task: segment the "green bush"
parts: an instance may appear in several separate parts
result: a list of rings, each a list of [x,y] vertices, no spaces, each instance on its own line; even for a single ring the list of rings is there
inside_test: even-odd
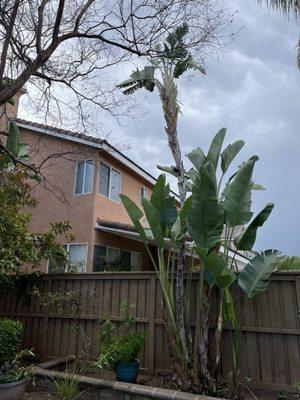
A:
[[[23,367],[21,363],[22,358],[26,356],[33,356],[33,353],[29,350],[20,350],[21,344],[21,336],[23,327],[21,323],[17,321],[7,319],[0,321],[0,383],[6,383],[21,380],[25,378],[31,378],[33,375],[33,370],[31,366],[27,367]]]
[[[98,359],[94,364],[97,368],[114,367],[119,363],[129,363],[134,361],[138,356],[144,345],[146,333],[142,332],[133,332],[135,325],[134,317],[128,315],[128,311],[129,307],[127,302],[123,302],[121,306],[121,314],[125,314],[124,323],[118,335],[115,326],[111,321],[108,316],[104,316],[101,321],[100,340],[99,355]]]
[[[7,319],[0,321],[0,370],[3,370],[5,368],[10,367],[13,363],[16,356],[20,350],[21,343],[22,325],[19,321],[15,321]]]

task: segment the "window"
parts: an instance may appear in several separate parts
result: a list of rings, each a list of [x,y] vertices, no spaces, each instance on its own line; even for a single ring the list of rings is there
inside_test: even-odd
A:
[[[75,194],[80,194],[91,193],[93,190],[93,183],[94,165],[93,160],[88,160],[84,161],[81,161],[77,162],[76,167],[75,188]]]
[[[143,198],[148,198],[148,191],[146,187],[142,187],[141,190],[141,201],[142,199]]]
[[[107,246],[95,245],[94,247],[93,272],[110,271],[126,271],[130,270],[139,271],[141,268],[141,254],[137,252],[127,250],[123,250],[118,248]]]
[[[131,255],[131,262],[132,270],[136,271],[140,271],[141,269],[141,253],[136,252],[132,252]]]
[[[70,269],[73,272],[86,272],[87,254],[87,244],[69,244],[64,247],[68,253],[68,260],[70,264],[67,268],[64,266],[60,266],[56,264],[53,260],[48,260],[48,273],[60,273],[69,272]]]
[[[99,193],[106,197],[107,197],[114,201],[119,202],[120,188],[120,173],[113,168],[108,166],[105,164],[101,162],[100,165],[100,176],[99,189]]]
[[[109,262],[111,262],[116,261],[114,260],[120,256],[120,249],[112,247],[107,247],[107,261]]]
[[[107,250],[106,246],[96,245],[94,247],[93,270],[93,272],[99,272],[103,271],[103,263],[106,258],[106,254]]]

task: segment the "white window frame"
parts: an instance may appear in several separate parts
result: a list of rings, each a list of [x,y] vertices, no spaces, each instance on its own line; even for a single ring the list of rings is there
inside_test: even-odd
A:
[[[85,245],[86,247],[86,255],[85,253],[86,258],[85,263],[84,270],[78,273],[86,273],[87,265],[88,247],[88,243],[86,242],[81,242],[79,243],[74,243],[62,244],[62,246],[66,246],[66,251],[69,252],[69,250],[70,246],[75,245]],[[49,272],[49,264],[50,262],[48,258],[47,260],[46,271],[47,275]]]
[[[75,175],[74,184],[73,193],[75,196],[79,196],[93,193],[94,185],[94,168],[93,168],[92,186],[92,190],[90,192],[76,193],[77,171],[78,169],[78,164],[83,162],[85,163],[84,167],[83,184],[83,188],[84,190],[85,183],[86,167],[86,163],[90,161],[92,162],[93,166],[93,167],[95,167],[95,160],[93,159],[86,159],[84,160],[80,160],[76,161]]]
[[[122,181],[122,176],[121,171],[112,166],[104,161],[100,160],[99,169],[98,189],[97,191],[98,195],[99,195],[114,202],[118,204],[120,204],[120,197],[117,201],[111,198],[111,186],[110,184],[111,180],[111,176],[112,170],[116,171],[119,175],[120,179],[119,190],[119,195],[121,194],[121,190],[122,184],[121,179]],[[100,194],[100,189],[101,169],[101,164],[104,164],[108,169],[109,167],[109,181],[108,192],[108,196],[106,196],[101,193]]]
[[[148,188],[144,186],[142,186],[141,189],[141,194],[140,192],[141,198],[141,202],[143,198],[149,199],[148,198]],[[146,191],[146,195],[145,197],[145,193]]]

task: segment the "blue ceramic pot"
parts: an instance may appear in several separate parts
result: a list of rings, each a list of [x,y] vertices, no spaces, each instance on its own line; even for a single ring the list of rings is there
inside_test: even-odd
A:
[[[134,362],[128,363],[118,363],[115,369],[117,378],[118,382],[119,381],[130,383],[135,383],[139,372],[139,366],[140,362],[137,360],[132,361]]]

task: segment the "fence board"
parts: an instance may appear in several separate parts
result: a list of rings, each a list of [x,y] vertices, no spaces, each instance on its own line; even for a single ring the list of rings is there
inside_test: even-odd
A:
[[[145,331],[147,335],[145,346],[141,356],[141,365],[144,370],[150,372],[168,370],[170,366],[168,346],[164,331],[161,304],[161,294],[159,284],[154,272],[127,272],[123,273],[113,273],[46,275],[41,276],[39,280],[28,284],[27,291],[31,301],[27,305],[14,293],[10,291],[0,293],[0,318],[8,318],[19,319],[24,325],[24,345],[31,348],[42,357],[55,357],[75,353],[76,324],[80,327],[78,353],[86,346],[82,331],[89,337],[91,344],[90,350],[92,359],[97,356],[99,329],[98,319],[103,313],[112,314],[112,318],[119,327],[121,322],[120,307],[122,301],[127,300],[136,306],[132,313],[136,319],[138,331]],[[240,349],[240,371],[243,376],[249,376],[259,384],[276,386],[291,385],[300,380],[300,273],[278,273],[272,277],[268,291],[252,300],[242,297],[239,288],[234,288],[234,297],[237,302],[236,308],[242,331]],[[76,305],[72,302],[66,303],[63,308],[63,313],[57,313],[58,309],[55,305],[43,305],[43,296],[50,292],[55,292],[65,294],[72,293],[76,299]],[[222,362],[224,376],[230,371],[231,365],[229,334],[225,328],[224,336]],[[195,286],[198,282],[196,273],[191,282],[191,322],[195,322]],[[40,296],[34,295],[34,287],[39,288]],[[211,310],[214,314],[215,304]],[[216,320],[214,315],[212,321]]]

